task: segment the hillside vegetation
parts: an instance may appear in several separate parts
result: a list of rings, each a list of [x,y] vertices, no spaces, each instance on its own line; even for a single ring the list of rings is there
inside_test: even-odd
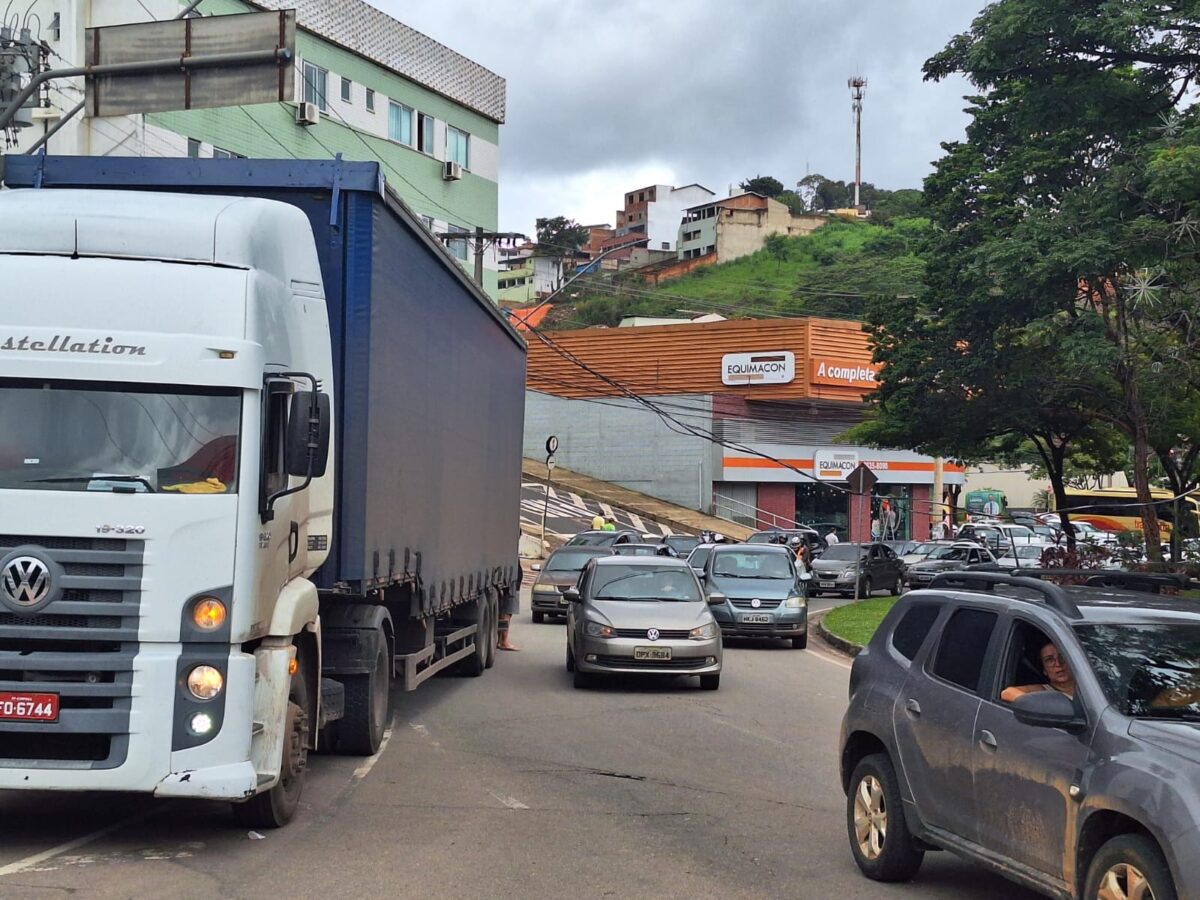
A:
[[[550,328],[575,328],[596,325],[616,326],[626,315],[684,317],[691,313],[716,312],[729,318],[809,315],[861,319],[866,299],[874,295],[910,295],[920,292],[925,267],[916,253],[929,227],[928,219],[900,218],[885,226],[856,221],[834,220],[809,236],[793,238],[773,236],[759,252],[727,264],[707,267],[656,288],[643,283],[633,271],[584,276],[567,290],[567,301],[557,305],[548,320]]]

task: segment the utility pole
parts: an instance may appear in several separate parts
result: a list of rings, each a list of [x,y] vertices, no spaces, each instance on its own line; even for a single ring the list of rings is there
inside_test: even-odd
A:
[[[856,209],[860,206],[861,176],[861,128],[863,105],[867,83],[867,79],[859,74],[847,80],[848,86],[851,90],[852,102],[852,108],[855,121],[856,156],[854,205]]]
[[[485,231],[482,226],[476,226],[473,237],[474,245],[474,268],[473,279],[479,287],[483,288],[484,262],[484,256],[488,247],[505,242],[514,243],[519,240],[523,241],[528,239],[524,234],[512,232],[493,232]],[[435,232],[436,236],[444,241],[459,240],[465,240],[468,232]]]

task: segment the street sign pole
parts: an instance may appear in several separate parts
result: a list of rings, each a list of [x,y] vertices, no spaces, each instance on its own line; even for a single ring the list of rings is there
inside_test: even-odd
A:
[[[559,445],[557,437],[552,435],[546,440],[546,448],[547,456],[546,460],[547,472],[547,477],[544,497],[543,512],[541,524],[541,547],[545,549],[546,537],[546,525],[548,509],[548,503],[551,487],[552,474],[556,464],[555,453]]]
[[[868,519],[871,515],[870,502],[872,490],[878,479],[870,468],[864,464],[860,464],[857,468],[850,473],[847,480],[850,489],[853,495],[866,498],[866,507]],[[854,599],[856,603],[860,598],[861,592],[861,571],[862,547],[861,544],[855,558],[855,582]],[[853,527],[854,504],[852,498],[852,526]]]

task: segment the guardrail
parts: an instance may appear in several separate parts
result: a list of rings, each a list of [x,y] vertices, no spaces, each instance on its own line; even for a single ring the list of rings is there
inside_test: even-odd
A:
[[[713,515],[758,529],[767,529],[771,528],[790,529],[801,527],[795,520],[714,492],[713,497]]]

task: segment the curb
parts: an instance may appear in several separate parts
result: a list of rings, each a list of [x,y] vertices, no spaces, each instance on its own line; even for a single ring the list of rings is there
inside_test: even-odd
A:
[[[815,622],[818,635],[834,649],[852,658],[862,651],[863,646],[843,638],[829,631],[824,624],[824,614]]]

